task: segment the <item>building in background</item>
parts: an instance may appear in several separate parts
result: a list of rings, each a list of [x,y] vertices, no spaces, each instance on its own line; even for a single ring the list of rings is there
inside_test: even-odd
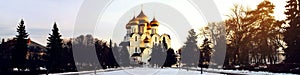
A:
[[[152,21],[149,21],[147,16],[144,13],[142,9],[138,16],[134,16],[125,26],[127,31],[126,35],[124,36],[124,40],[119,44],[123,46],[127,46],[127,47],[129,51],[128,51],[131,57],[131,63],[148,63],[151,57],[150,54],[152,53],[152,49],[153,45],[156,45],[163,42],[164,39],[168,47],[170,47],[171,41],[171,39],[169,35],[167,34],[161,34],[163,35],[158,34],[158,28],[160,24],[159,23],[155,17],[153,17]]]

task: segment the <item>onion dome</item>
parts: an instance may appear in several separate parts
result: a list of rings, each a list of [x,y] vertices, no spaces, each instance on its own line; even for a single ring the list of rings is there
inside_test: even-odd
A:
[[[159,22],[155,19],[155,16],[152,21],[150,23],[151,26],[159,26]]]
[[[134,16],[126,25],[126,29],[130,29],[131,27],[131,23],[135,18]]]
[[[139,23],[144,23],[148,22],[148,18],[143,12],[142,10],[138,16],[137,17],[137,21],[138,19]]]
[[[150,40],[147,36],[144,40],[144,43],[149,43],[150,41]]]
[[[139,24],[139,20],[138,22],[137,18],[133,17],[131,21],[128,23],[131,25],[138,25]]]
[[[126,25],[126,29],[130,29],[132,25],[138,25],[138,22],[134,16]]]

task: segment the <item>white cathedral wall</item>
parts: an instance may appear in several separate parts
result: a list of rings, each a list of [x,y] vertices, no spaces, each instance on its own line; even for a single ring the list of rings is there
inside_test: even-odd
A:
[[[152,26],[151,28],[151,32],[155,34],[157,34],[158,30],[158,27],[156,26]]]
[[[137,47],[137,52],[140,52],[140,46],[139,46],[141,41],[140,38],[139,34],[135,33],[135,35],[134,33],[130,39],[130,45],[129,52],[131,56],[134,52],[135,54],[135,50]],[[136,41],[136,39],[137,39],[137,40]]]
[[[132,25],[131,28],[132,32],[130,33],[138,33],[138,25]]]
[[[142,36],[140,36],[140,35],[136,33],[131,36],[133,37],[130,37],[130,40],[129,53],[131,56],[134,52],[135,54],[135,49],[137,49],[138,53],[141,53],[140,47],[145,47],[146,44],[145,44],[143,40],[147,37],[150,39],[150,43],[148,45],[149,47],[143,50],[145,51],[141,54],[141,58],[140,60],[144,62],[148,62],[148,59],[151,58],[152,49],[153,45],[153,43],[155,44],[159,44],[157,43],[162,42],[163,38],[163,36],[166,40],[168,46],[170,49],[171,44],[170,46],[171,40],[167,34],[160,35],[158,34],[154,34],[151,38],[150,34],[142,34]],[[138,38],[137,39],[137,40],[134,39]]]
[[[131,25],[131,29],[127,29],[127,32],[130,34],[134,33],[130,38],[130,35],[126,36],[128,37],[128,41],[130,41],[129,52],[130,56],[134,53],[136,52],[135,50],[137,49],[137,54],[138,53],[141,53],[140,47],[146,47],[141,55],[141,59],[139,59],[143,62],[148,62],[148,59],[151,58],[152,48],[154,44],[159,44],[159,42],[162,42],[164,36],[166,39],[166,41],[169,48],[170,48],[171,40],[167,34],[164,34],[160,35],[156,32],[158,32],[158,26],[152,26],[150,30],[147,30],[147,24],[150,24],[146,22],[147,23],[141,23],[138,25]],[[147,44],[144,43],[144,40],[147,36],[149,40],[149,43]],[[142,35],[141,35],[137,33],[142,33]],[[151,36],[150,34],[155,34]],[[142,26],[139,25],[143,24],[142,25]],[[149,33],[146,33],[147,32]],[[138,40],[135,40],[136,39]]]
[[[154,46],[152,45],[156,45],[154,44],[158,45],[160,40],[160,36],[158,34],[154,34],[151,39],[152,40],[154,41],[151,41],[151,48]]]

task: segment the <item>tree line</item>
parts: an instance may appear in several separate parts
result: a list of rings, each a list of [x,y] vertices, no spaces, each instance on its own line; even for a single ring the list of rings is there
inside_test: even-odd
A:
[[[256,9],[247,9],[240,5],[235,5],[232,10],[232,14],[228,15],[229,19],[226,20],[222,23],[225,25],[226,29],[227,48],[226,53],[225,64],[229,69],[233,65],[238,65],[244,69],[252,69],[256,67],[263,68],[262,70],[276,71],[289,72],[295,72],[299,73],[299,70],[295,69],[300,67],[299,62],[298,56],[297,56],[300,51],[297,46],[299,46],[299,36],[299,20],[299,9],[300,5],[299,0],[291,0],[287,1],[286,9],[285,13],[288,19],[284,20],[276,20],[274,16],[274,11],[275,5],[269,1],[265,0],[257,5]],[[286,59],[281,59],[283,55]],[[258,67],[263,65],[267,67]]]
[[[52,73],[71,72],[91,70],[113,68],[134,66],[130,64],[130,57],[127,46],[119,46],[111,40],[108,42],[94,38],[91,34],[85,35],[81,35],[75,38],[65,39],[61,39],[62,35],[59,33],[59,29],[56,23],[53,24],[52,32],[47,39],[48,43],[47,42],[46,50],[42,50],[40,47],[30,46],[29,45],[30,38],[28,38],[29,34],[26,31],[25,27],[25,23],[22,18],[17,28],[18,33],[14,39],[5,41],[6,40],[2,39],[2,43],[0,45],[1,53],[0,57],[1,63],[0,68],[0,72],[4,74],[39,74],[43,73],[45,74]],[[172,61],[167,61],[163,60],[164,64],[159,66],[169,67],[176,63],[175,53],[173,49],[164,50],[160,49],[152,51],[155,52],[159,50],[163,53],[167,54],[166,58]],[[159,46],[165,49],[169,47]],[[91,58],[98,58],[95,60],[91,60]],[[155,60],[162,57],[152,59]],[[92,56],[94,54],[97,56]],[[44,70],[40,68],[45,68]]]
[[[0,52],[1,62],[1,66],[0,72],[3,74],[37,74],[46,73],[46,74],[50,73],[73,72],[77,71],[77,69],[86,70],[95,70],[94,66],[99,66],[99,65],[95,65],[95,62],[89,62],[89,56],[93,50],[97,50],[94,54],[96,53],[98,58],[97,62],[99,61],[101,65],[100,65],[99,70],[101,68],[105,69],[108,68],[112,68],[119,67],[118,63],[116,62],[114,57],[112,53],[113,47],[111,42],[108,44],[104,41],[93,38],[92,35],[85,35],[87,36],[82,35],[76,38],[66,39],[61,39],[62,35],[60,34],[56,23],[54,23],[52,31],[47,40],[48,42],[45,51],[37,47],[28,46],[30,39],[27,37],[29,36],[25,29],[25,24],[22,18],[18,26],[17,30],[18,34],[13,40],[8,40],[5,42],[4,38],[0,44],[1,54]],[[84,57],[79,59],[87,59],[80,61],[74,61],[73,52],[73,48],[77,48],[80,49]],[[129,51],[122,50],[124,54],[119,57],[130,57],[125,55]],[[129,63],[129,58],[127,58],[128,60],[124,59],[123,60]],[[44,72],[39,68],[46,68]],[[44,53],[43,56],[39,54]]]
[[[198,65],[200,67],[214,66],[213,64],[220,66],[225,69],[240,69],[257,70],[261,70],[277,72],[285,72],[300,73],[299,66],[300,68],[299,59],[299,55],[300,51],[299,47],[300,23],[300,17],[299,13],[300,9],[300,0],[291,0],[287,1],[286,9],[285,13],[287,16],[287,20],[276,20],[274,15],[274,11],[275,5],[267,0],[260,2],[255,9],[246,8],[241,5],[235,4],[231,10],[231,14],[228,14],[228,19],[221,22],[217,22],[209,23],[206,27],[200,28],[200,33],[195,33],[195,30],[190,30],[189,35],[185,44],[180,50],[181,58],[182,58],[181,62],[186,64],[186,66],[194,66]],[[224,65],[216,63],[219,60],[212,60],[212,56],[223,58],[217,55],[222,52],[226,53],[224,63]],[[197,45],[196,39],[201,35],[204,39],[202,45]],[[226,51],[221,48],[222,42],[226,47]],[[225,38],[224,40],[221,38]]]
[[[274,14],[275,5],[267,0],[260,2],[255,9],[249,9],[237,4],[231,9],[231,14],[227,15],[229,18],[221,22],[208,23],[207,27],[200,28],[200,33],[196,33],[194,29],[191,29],[188,36],[184,46],[180,48],[177,52],[170,47],[167,47],[165,41],[153,46],[152,51],[151,58],[149,61],[151,66],[158,67],[170,67],[173,65],[179,66],[183,65],[189,67],[197,67],[220,66],[225,69],[245,69],[254,70],[254,69],[270,71],[288,72],[299,73],[300,62],[299,58],[300,49],[299,51],[300,33],[300,0],[288,0],[287,2],[285,14],[286,14],[287,18],[286,20],[276,20]],[[49,35],[45,55],[41,56],[32,54],[33,55],[28,55],[28,49],[39,49],[37,48],[29,48],[27,44],[29,36],[25,29],[24,21],[22,19],[17,28],[18,34],[12,43],[7,42],[3,39],[0,45],[1,53],[0,51],[1,63],[7,63],[5,64],[0,64],[1,68],[0,72],[7,73],[11,73],[15,69],[18,71],[24,71],[28,69],[33,72],[38,72],[38,67],[44,67],[48,70],[44,73],[52,73],[85,70],[93,70],[99,68],[105,69],[107,68],[126,67],[130,66],[130,56],[128,52],[128,48],[124,45],[119,46],[111,40],[107,42],[103,40],[96,39],[91,35],[82,35],[76,38],[72,38],[66,41],[62,39],[56,23],[54,23],[52,31]],[[224,52],[226,53],[224,61],[214,60],[212,59],[224,57],[220,55]],[[197,44],[199,37],[203,37],[202,44]],[[95,57],[90,54],[96,53],[97,60],[88,60]],[[73,55],[78,49],[80,53],[77,55]],[[285,56],[285,59],[281,60],[280,56]],[[224,64],[217,63],[215,62],[224,62]],[[226,48],[220,45],[226,45]],[[81,56],[75,58],[74,56]],[[177,60],[178,57],[181,60]]]

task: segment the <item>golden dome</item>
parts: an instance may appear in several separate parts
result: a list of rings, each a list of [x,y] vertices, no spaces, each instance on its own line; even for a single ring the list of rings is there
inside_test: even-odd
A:
[[[140,23],[144,23],[148,22],[148,18],[143,12],[142,10],[139,15],[136,17],[139,22]]]
[[[128,23],[131,25],[138,25],[139,24],[139,20],[138,22],[137,18],[133,17],[131,21]]]
[[[126,26],[126,29],[130,29],[132,24],[130,23],[136,18],[134,17],[126,24],[125,28]]]
[[[150,23],[151,26],[159,26],[159,22],[155,19],[155,16],[152,21]]]

